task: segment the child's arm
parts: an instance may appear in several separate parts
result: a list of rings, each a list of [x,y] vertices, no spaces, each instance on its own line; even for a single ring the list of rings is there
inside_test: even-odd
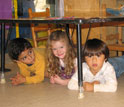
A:
[[[78,90],[79,89],[78,84],[78,75],[76,71],[68,83],[68,89],[73,90]]]
[[[68,83],[68,88],[71,90],[78,90],[79,89],[78,84],[78,73],[76,72],[72,77]],[[87,82],[85,82],[83,83],[83,87],[85,91],[93,91],[94,89],[94,84],[99,84],[101,82],[97,81],[95,81],[91,83]]]
[[[115,92],[117,89],[117,81],[114,69],[111,67],[109,67],[108,70],[107,69],[104,73],[104,83],[96,84],[94,84],[94,92]]]
[[[51,84],[55,84],[54,77],[52,75],[50,78],[50,82]]]
[[[26,84],[40,83],[40,82],[44,80],[44,66],[43,68],[41,64],[40,68],[41,67],[40,69],[35,69],[37,70],[33,73],[35,74],[31,76],[30,73],[31,72],[26,69],[24,70],[25,69],[21,70],[20,68],[20,74],[24,76],[26,80],[25,83]]]
[[[10,82],[14,85],[17,85],[25,83],[26,80],[25,77],[18,73],[17,74],[15,77],[10,78],[12,82]]]
[[[107,70],[103,75],[104,75],[103,78],[104,76],[103,81],[105,82],[101,82],[101,83],[97,81],[91,82],[93,83],[85,82],[83,85],[85,91],[89,91],[92,92],[90,91],[97,92],[115,92],[117,89],[117,82],[115,74],[115,71],[114,70],[110,68],[108,72]]]
[[[54,83],[56,83],[62,85],[67,85],[70,79],[63,79],[65,80],[61,79],[58,75],[55,75],[53,78]]]
[[[41,60],[41,62],[37,64],[35,74],[34,76],[26,76],[26,84],[39,83],[44,80],[44,76],[45,66],[45,62],[44,61],[42,62]]]
[[[100,82],[99,81],[95,81],[91,83],[89,82],[84,82],[83,85],[84,90],[89,92],[93,92],[94,90],[94,84],[100,84]]]

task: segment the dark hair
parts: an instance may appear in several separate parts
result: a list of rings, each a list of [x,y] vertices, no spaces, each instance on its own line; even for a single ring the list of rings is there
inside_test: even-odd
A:
[[[83,54],[83,59],[85,59],[85,56],[90,56],[104,54],[105,55],[105,59],[108,59],[109,55],[109,50],[106,44],[101,40],[94,38],[96,39],[91,39],[87,40],[86,45],[85,43],[85,48]]]
[[[18,60],[19,55],[26,49],[32,48],[32,47],[31,43],[27,40],[23,38],[18,38],[11,40],[8,45],[8,53],[11,59],[16,60]]]

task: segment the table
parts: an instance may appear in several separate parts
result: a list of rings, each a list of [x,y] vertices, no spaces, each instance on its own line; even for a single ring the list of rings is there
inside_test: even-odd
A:
[[[74,18],[72,17],[68,18],[70,17],[62,18],[37,18],[33,19],[25,18],[13,19],[15,18],[9,19],[0,19],[1,27],[1,72],[4,72],[5,70],[5,45],[4,47],[5,41],[5,27],[6,23],[14,24],[17,23],[37,23],[35,24],[39,23],[43,24],[47,23],[56,24],[65,24],[67,27],[66,31],[67,29],[69,33],[69,24],[74,24],[76,25],[77,43],[77,57],[78,61],[77,59],[78,67],[78,83],[80,88],[83,84],[82,83],[83,81],[82,76],[83,78],[82,73],[82,50],[81,52],[82,48],[82,44],[81,42],[82,38],[81,33],[81,28],[97,27],[108,26],[113,26],[117,25],[124,24],[124,18],[123,16],[121,17],[117,17],[101,18],[98,17],[94,18]]]

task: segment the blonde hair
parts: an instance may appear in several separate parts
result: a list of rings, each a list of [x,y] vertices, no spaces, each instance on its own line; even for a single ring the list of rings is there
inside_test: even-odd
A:
[[[65,52],[67,52],[64,59],[65,68],[64,73],[65,71],[66,75],[70,75],[72,71],[74,68],[74,60],[76,57],[75,51],[74,50],[71,45],[70,46],[69,40],[66,33],[64,31],[58,30],[53,32],[52,32],[48,39],[46,53],[46,70],[49,74],[49,76],[51,76],[57,74],[59,75],[60,71],[60,62],[58,57],[57,59],[56,55],[55,57],[52,51],[51,42],[54,41],[59,41],[64,40],[64,42],[65,42],[67,46],[67,51]]]

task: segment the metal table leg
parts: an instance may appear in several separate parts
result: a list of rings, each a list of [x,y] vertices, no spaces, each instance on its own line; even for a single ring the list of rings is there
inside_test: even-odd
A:
[[[77,26],[77,52],[78,66],[78,81],[79,87],[82,87],[83,83],[82,74],[82,43],[81,39],[82,41],[81,34],[81,26],[79,23]]]
[[[71,39],[73,38],[70,38],[69,28],[69,24],[66,24],[66,31],[69,41],[69,43],[73,46],[71,47],[75,47],[73,45],[73,43]]]
[[[1,25],[1,72],[4,72],[5,70],[5,24],[3,22]]]
[[[11,70],[9,69],[5,69],[5,23],[1,23],[1,66],[0,70],[1,68],[0,72],[7,72]]]
[[[77,24],[77,57],[78,61],[77,59],[78,63],[78,80],[79,90],[79,94],[78,99],[82,99],[84,97],[83,90],[83,77],[82,73],[83,75],[82,70],[82,44],[81,31],[81,25],[79,24]]]

